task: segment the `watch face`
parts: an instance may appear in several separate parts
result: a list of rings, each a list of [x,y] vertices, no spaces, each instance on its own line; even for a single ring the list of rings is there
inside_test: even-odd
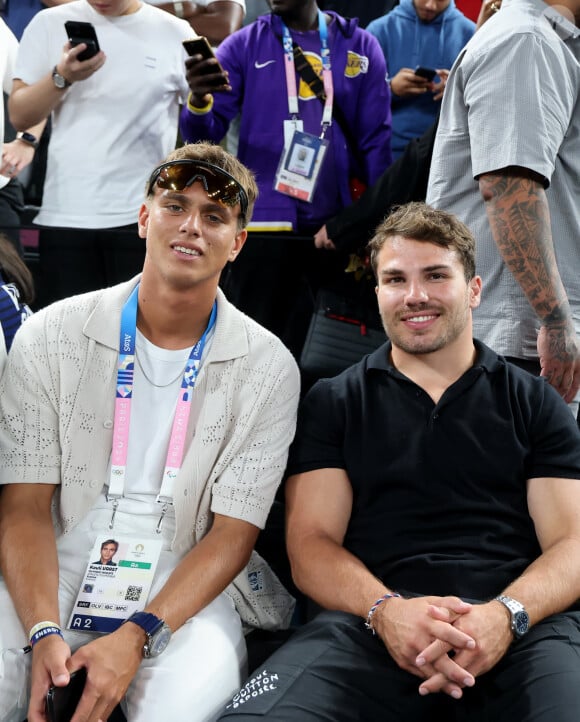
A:
[[[154,657],[160,655],[168,645],[171,638],[171,629],[164,623],[161,628],[152,635],[147,645],[148,649],[148,657]]]
[[[527,633],[529,626],[529,617],[528,613],[524,611],[519,612],[515,613],[513,623],[514,627],[514,631],[517,637],[520,637]]]

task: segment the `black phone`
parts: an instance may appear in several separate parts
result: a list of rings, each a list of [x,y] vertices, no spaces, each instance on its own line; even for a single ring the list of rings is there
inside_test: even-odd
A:
[[[204,60],[214,58],[217,63],[217,69],[212,68],[207,71],[208,73],[220,72],[224,72],[222,67],[216,57],[212,47],[206,37],[202,36],[189,40],[184,40],[182,44],[189,56],[197,55],[201,55]]]
[[[417,66],[414,71],[415,75],[419,76],[428,80],[428,81],[432,81],[437,74],[436,70],[431,68],[427,68],[422,66]]]
[[[70,722],[83,692],[86,680],[86,669],[83,667],[70,675],[70,681],[68,685],[64,687],[59,687],[51,686],[47,692],[45,705],[47,718],[48,722]]]
[[[69,41],[73,47],[85,42],[87,47],[79,54],[78,59],[82,61],[89,59],[98,53],[100,49],[98,40],[94,26],[90,23],[77,21],[65,21],[65,27]]]

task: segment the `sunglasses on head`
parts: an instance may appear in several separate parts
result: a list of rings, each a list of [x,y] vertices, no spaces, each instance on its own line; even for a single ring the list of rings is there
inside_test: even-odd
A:
[[[152,195],[154,187],[176,191],[181,191],[189,187],[196,181],[200,181],[210,199],[217,201],[224,205],[232,207],[239,203],[242,216],[246,217],[248,206],[248,198],[244,189],[234,177],[220,167],[205,161],[190,159],[183,159],[164,163],[153,171],[148,184],[147,196]]]

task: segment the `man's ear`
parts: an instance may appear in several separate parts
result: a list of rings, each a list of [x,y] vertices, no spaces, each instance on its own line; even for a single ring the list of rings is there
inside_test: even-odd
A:
[[[247,239],[248,231],[245,229],[239,231],[235,237],[233,246],[229,257],[229,261],[234,261],[237,256],[242,249]]]
[[[149,214],[149,208],[147,204],[143,203],[140,208],[138,218],[138,233],[140,238],[146,239],[147,235],[148,224]]]
[[[477,308],[480,304],[481,300],[482,285],[482,281],[480,276],[474,276],[469,283],[470,293],[470,308],[473,309]]]

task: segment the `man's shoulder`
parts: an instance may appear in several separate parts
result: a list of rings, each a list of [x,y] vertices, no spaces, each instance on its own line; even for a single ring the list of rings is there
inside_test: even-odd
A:
[[[503,62],[502,57],[509,55],[517,58],[519,53],[518,48],[525,48],[521,58],[526,62],[526,57],[537,52],[543,48],[555,48],[562,44],[554,29],[550,24],[538,3],[516,1],[505,7],[503,5],[501,14],[494,18],[494,23],[485,23],[474,35],[466,47],[465,56],[465,63],[472,59],[479,64],[481,55]],[[545,4],[538,0],[540,6]],[[544,10],[549,9],[546,4]]]
[[[369,23],[366,27],[366,31],[372,34],[382,34],[388,32],[392,26],[398,26],[404,20],[414,22],[414,18],[409,13],[404,6],[398,4],[386,14],[376,18]]]
[[[68,20],[89,22],[91,18],[89,7],[81,2],[74,2],[47,8],[43,6],[43,8],[33,15],[25,29],[23,36],[24,38],[32,32],[49,29],[53,30],[58,27],[62,27],[63,36],[65,37],[64,22]]]
[[[497,394],[508,395],[512,403],[520,409],[529,412],[530,418],[545,412],[545,408],[552,408],[554,405],[567,410],[567,406],[558,394],[548,382],[546,378],[532,374],[494,351],[480,341],[476,339],[477,358],[476,365],[483,367],[488,373]],[[505,382],[494,384],[493,380],[501,377]],[[498,401],[503,402],[504,399],[498,397]]]
[[[218,46],[216,54],[219,59],[226,62],[230,59],[241,64],[245,61],[253,62],[264,49],[279,48],[282,54],[281,36],[277,37],[272,24],[270,16],[259,18],[226,37]]]
[[[340,404],[347,404],[356,399],[360,400],[365,393],[374,389],[375,379],[380,375],[382,384],[388,383],[390,377],[385,371],[385,365],[381,357],[386,354],[384,345],[335,375],[319,379],[308,392],[311,398],[321,398],[331,399]]]
[[[39,342],[50,343],[63,336],[76,337],[80,340],[86,336],[83,331],[86,323],[102,303],[103,305],[103,323],[110,326],[112,321],[111,312],[117,307],[121,307],[131,285],[131,282],[70,297],[55,302],[35,312],[21,328],[18,335],[22,342],[33,343]]]

